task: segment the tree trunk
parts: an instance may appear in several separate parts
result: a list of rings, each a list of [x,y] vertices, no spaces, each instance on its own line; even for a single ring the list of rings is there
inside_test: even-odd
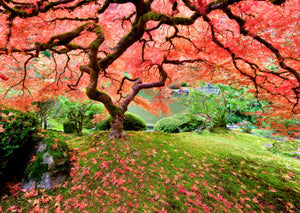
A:
[[[123,124],[124,118],[124,114],[120,114],[122,113],[115,115],[117,116],[112,117],[112,122],[110,136],[109,138],[111,139],[116,138],[121,138],[126,137],[126,132],[124,130]]]
[[[43,117],[42,121],[43,120],[44,129],[46,130],[48,126],[47,123],[47,117]]]

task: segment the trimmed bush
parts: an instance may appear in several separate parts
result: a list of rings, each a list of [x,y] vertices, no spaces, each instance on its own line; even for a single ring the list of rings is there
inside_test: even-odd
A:
[[[72,133],[76,132],[76,127],[74,123],[70,121],[68,121],[64,123],[63,124],[64,133]]]
[[[138,131],[147,130],[147,125],[145,121],[139,116],[135,114],[127,112],[126,112],[124,117],[124,121],[123,126],[124,124],[124,130],[131,131],[129,130]],[[108,116],[108,117],[97,124],[97,130],[109,130],[111,127],[111,116]]]
[[[14,178],[18,179],[22,178],[24,171],[25,166],[33,152],[35,146],[37,141],[33,137],[34,133],[37,132],[38,122],[36,118],[30,113],[25,113],[18,111],[9,109],[5,109],[0,111],[0,175],[1,183],[5,183],[5,181],[14,179]]]
[[[178,133],[180,131],[179,128],[181,122],[175,119],[168,117],[170,118],[164,118],[160,120],[154,125],[153,130],[156,131],[170,133]]]
[[[129,130],[138,131],[147,130],[147,125],[145,121],[139,116],[135,114],[127,112],[126,114],[125,112],[124,125],[124,130]]]
[[[182,113],[183,114],[179,114],[166,118],[164,118],[158,121],[154,126],[154,131],[158,131],[168,133],[188,132],[196,130],[204,124],[204,118],[197,116],[190,117],[188,114]]]

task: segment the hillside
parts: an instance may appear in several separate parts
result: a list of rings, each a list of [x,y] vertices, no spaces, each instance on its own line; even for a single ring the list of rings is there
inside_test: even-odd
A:
[[[107,132],[99,132],[86,136],[69,139],[68,143],[73,150],[72,155],[73,164],[69,179],[65,183],[51,191],[41,189],[31,192],[16,192],[14,196],[6,196],[1,199],[0,204],[3,212],[62,212],[220,212],[280,212],[300,212],[300,160],[272,154],[264,144],[273,144],[273,140],[235,132],[220,134],[205,134],[199,135],[191,133],[170,134],[137,132],[129,132],[126,140],[107,141]]]

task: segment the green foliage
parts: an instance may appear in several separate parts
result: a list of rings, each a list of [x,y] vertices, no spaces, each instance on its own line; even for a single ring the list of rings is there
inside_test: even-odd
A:
[[[251,133],[254,128],[255,128],[254,124],[246,120],[242,120],[239,124],[239,126],[242,130],[244,133]]]
[[[37,116],[40,122],[40,126],[41,126],[45,129],[49,128],[48,127],[48,118],[52,112],[52,109],[56,103],[54,100],[52,100],[48,99],[50,100],[35,102],[33,102],[33,105],[36,105],[38,109],[37,110],[35,113]]]
[[[42,51],[41,53],[46,56],[46,57],[51,58],[52,54],[51,54],[50,50],[45,50],[47,51]]]
[[[274,137],[273,134],[274,136],[274,131],[271,129],[255,129],[253,132],[254,134],[259,136],[262,137],[270,138]]]
[[[225,126],[231,123],[239,123],[245,121],[252,123],[256,122],[256,117],[249,114],[251,112],[255,112],[260,110],[261,104],[254,98],[252,94],[248,94],[246,88],[236,89],[232,87],[219,84],[213,87],[220,89],[219,94],[215,94],[211,92],[207,91],[202,91],[197,89],[192,91],[189,95],[184,97],[187,107],[187,111],[192,115],[196,115],[198,114],[206,116],[210,121],[213,126]],[[249,124],[246,128],[252,128]]]
[[[75,124],[71,121],[67,121],[63,123],[63,124],[64,133],[74,133],[76,132],[76,128]]]
[[[186,82],[181,82],[180,86],[183,87],[190,87],[190,84]]]
[[[124,130],[131,131],[129,130],[138,131],[142,131],[147,129],[147,125],[145,121],[140,117],[137,115],[132,113],[126,112],[124,116],[124,121],[123,126],[124,124]],[[108,116],[107,118],[103,120],[98,124],[97,125],[97,130],[107,130],[111,128],[111,116]]]
[[[154,126],[154,131],[158,131],[163,132],[170,133],[187,132],[195,130],[204,125],[204,118],[194,115],[196,116],[189,116],[188,114],[182,113],[166,118],[164,118],[158,121]]]
[[[43,154],[41,154],[39,153],[36,157],[35,155],[34,161],[29,164],[26,168],[25,170],[25,174],[26,178],[28,176],[33,179],[37,181],[41,180],[42,174],[43,174],[48,170],[48,166],[47,164],[43,164]]]
[[[4,181],[10,178],[15,177],[20,178],[24,170],[24,165],[27,161],[32,151],[36,141],[33,138],[33,133],[37,131],[38,122],[36,118],[30,113],[22,113],[22,112],[9,109],[1,110],[0,121],[0,179]]]
[[[147,125],[145,121],[139,116],[137,115],[132,113],[126,112],[124,118],[124,130],[128,130],[139,131],[147,130]]]
[[[95,125],[94,123],[90,121],[91,122],[88,122],[83,126],[87,129],[92,129],[96,126]]]
[[[25,174],[31,178],[38,181],[41,179],[41,175],[47,171],[49,170],[48,165],[43,163],[43,157],[45,153],[48,153],[53,157],[54,163],[58,160],[60,160],[64,159],[65,163],[62,165],[55,165],[55,168],[52,170],[56,170],[57,172],[62,171],[68,171],[70,168],[70,164],[68,152],[68,146],[66,142],[65,143],[66,138],[59,133],[57,132],[51,131],[41,132],[41,141],[39,145],[44,145],[45,149],[41,152],[37,152],[32,162],[30,162],[25,171]]]
[[[96,129],[101,131],[105,130],[109,130],[111,127],[111,118],[112,117],[108,116],[103,120],[101,121],[96,125]]]
[[[58,98],[59,104],[57,105],[57,109],[56,116],[63,120],[67,119],[75,125],[75,130],[76,128],[77,133],[81,133],[84,126],[88,124],[94,117],[97,114],[101,114],[104,110],[104,108],[102,104],[97,104],[94,102],[89,100],[87,101],[82,102],[76,101],[72,101],[64,97],[60,97]]]

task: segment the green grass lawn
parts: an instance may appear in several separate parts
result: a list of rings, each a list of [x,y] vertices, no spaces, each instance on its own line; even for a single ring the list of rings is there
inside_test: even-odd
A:
[[[67,139],[68,143],[72,149],[72,156],[73,164],[69,179],[64,183],[51,191],[41,189],[28,193],[21,192],[11,196],[5,196],[0,199],[0,204],[3,212],[17,211],[26,212],[94,212],[281,212],[300,212],[300,160],[273,154],[263,144],[272,144],[272,140],[238,132],[232,132],[220,134],[199,134],[190,133],[170,134],[142,132],[129,132],[126,140],[119,140],[107,141],[108,132],[97,132],[90,135]]]

